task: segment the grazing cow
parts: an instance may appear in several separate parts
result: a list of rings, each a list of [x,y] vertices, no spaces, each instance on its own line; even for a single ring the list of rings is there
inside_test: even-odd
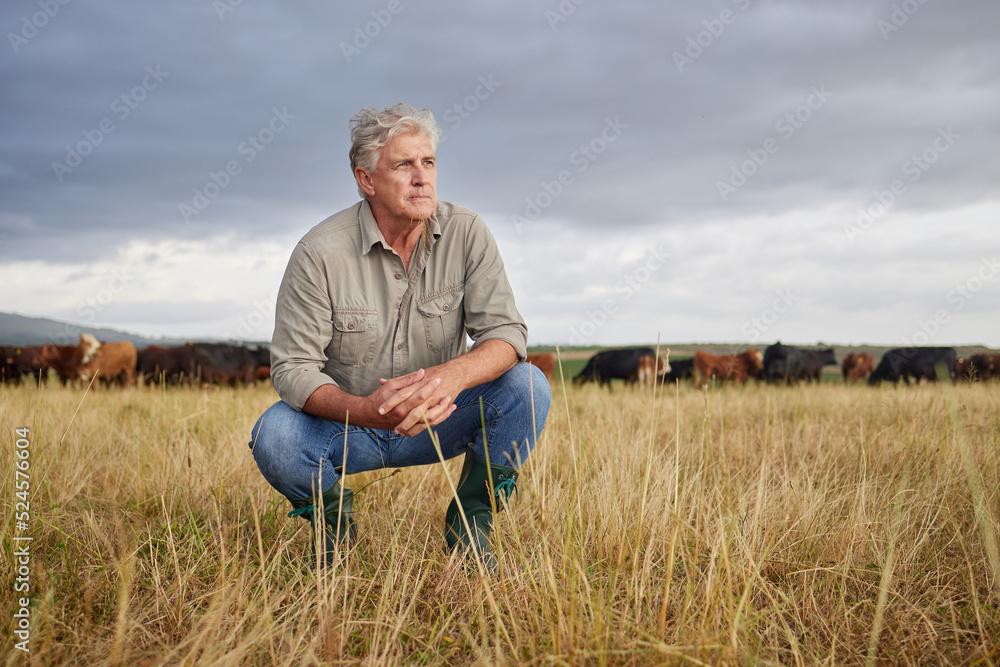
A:
[[[239,384],[247,385],[254,381],[257,362],[252,352],[244,347],[225,344],[203,343],[193,343],[191,347],[194,358],[195,374],[204,382],[210,384],[227,384],[235,386]]]
[[[766,348],[763,357],[762,377],[768,382],[780,382],[784,383],[788,381],[788,374],[786,361],[789,354],[798,349],[796,346],[784,345],[779,341],[774,344]]]
[[[971,379],[988,380],[994,377],[1000,377],[1000,355],[980,354],[970,355],[966,372]]]
[[[791,351],[786,358],[786,374],[789,381],[796,383],[801,380],[820,382],[823,366],[837,364],[833,348],[816,350],[796,349]]]
[[[555,378],[555,372],[556,362],[554,354],[545,353],[540,354],[531,354],[527,355],[526,361],[540,369],[550,382]]]
[[[61,346],[49,343],[42,346],[35,358],[35,362],[41,366],[55,371],[64,386],[68,383],[75,383],[79,378],[79,367],[83,359],[81,348],[77,346]]]
[[[668,370],[660,376],[660,382],[669,383],[679,382],[683,380],[692,378],[694,360],[692,359],[686,359],[671,361]]]
[[[884,380],[896,383],[901,379],[907,384],[912,380],[918,382],[922,379],[938,381],[937,366],[942,365],[949,378],[954,382],[956,378],[956,353],[953,347],[910,347],[893,349],[886,352],[869,378],[869,384],[874,386]]]
[[[36,346],[24,347],[10,346],[2,348],[2,364],[0,368],[0,373],[3,381],[20,385],[23,375],[30,375],[36,384],[40,381],[44,382],[48,379],[44,368],[36,359],[41,348]]]
[[[637,368],[637,381],[641,387],[652,389],[659,378],[670,370],[670,366],[667,356],[657,358],[655,355],[644,354],[639,357]]]
[[[761,353],[755,349],[749,349],[739,354],[729,355],[714,355],[700,350],[696,352],[693,361],[693,371],[694,385],[699,388],[704,386],[713,378],[720,382],[731,381],[741,385],[750,377],[756,376],[763,367],[763,359]]]
[[[85,347],[83,351],[85,361],[81,363],[78,369],[80,379],[85,382],[90,382],[92,378],[98,377],[108,384],[114,380],[121,386],[135,386],[136,382],[137,352],[134,344],[129,341],[101,343],[88,361]]]
[[[958,379],[969,381],[973,380],[971,369],[971,359],[968,357],[958,357],[956,360],[956,375]]]
[[[150,346],[137,352],[137,375],[146,384],[162,382],[168,384],[180,384],[192,381],[195,376],[194,365],[194,358],[190,345],[172,347]]]
[[[643,347],[610,350],[599,352],[590,358],[582,371],[573,380],[575,384],[580,384],[590,381],[595,381],[602,385],[606,385],[610,391],[612,379],[622,379],[628,384],[635,384],[639,378],[639,361],[642,356],[649,356],[655,358],[656,353],[653,348]]]
[[[842,365],[842,372],[845,383],[851,383],[868,378],[875,368],[874,357],[868,353],[852,353],[845,355]]]
[[[14,383],[20,383],[20,375],[16,372],[16,368],[13,362],[13,358],[15,347],[0,346],[0,381]]]
[[[270,367],[271,363],[269,346],[262,345],[255,348],[250,349],[255,361],[254,380],[259,381],[270,381]]]
[[[254,373],[254,380],[258,382],[270,381],[270,366],[256,366]]]

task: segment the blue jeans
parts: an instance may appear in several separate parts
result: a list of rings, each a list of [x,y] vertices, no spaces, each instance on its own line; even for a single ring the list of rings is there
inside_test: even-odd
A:
[[[429,432],[433,430],[446,460],[472,451],[485,461],[488,457],[490,463],[518,468],[528,458],[545,423],[551,399],[551,392],[547,379],[536,366],[520,362],[496,380],[461,392],[455,402],[457,408],[445,421],[414,436],[401,436],[390,430],[345,425],[296,411],[281,400],[274,404],[256,422],[249,445],[259,469],[266,480],[289,500],[307,499],[327,490],[344,474],[353,474],[384,468],[431,464],[439,461]]]

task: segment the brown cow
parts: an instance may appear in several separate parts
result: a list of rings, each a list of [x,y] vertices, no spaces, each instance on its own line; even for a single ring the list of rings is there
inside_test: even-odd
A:
[[[755,376],[763,369],[763,359],[761,353],[755,349],[749,349],[739,354],[731,355],[715,355],[702,351],[696,352],[693,362],[693,375],[695,387],[702,387],[708,384],[710,378],[715,378],[718,382],[732,381],[738,384],[744,384],[749,377]]]
[[[849,353],[845,355],[842,364],[842,372],[845,383],[850,382],[854,382],[867,379],[875,369],[875,362],[873,356],[868,353]]]
[[[0,372],[2,381],[19,385],[23,375],[31,375],[36,383],[47,381],[47,374],[44,367],[36,360],[41,348],[36,346],[26,347],[19,347],[13,346],[0,349],[3,356]]]
[[[79,377],[78,370],[82,357],[80,346],[61,346],[49,343],[42,346],[35,358],[35,362],[44,367],[54,369],[64,386],[68,383],[75,383]]]
[[[984,354],[983,353],[971,355],[965,374],[973,379],[984,380],[988,380],[993,377],[1000,377],[1000,355]]]
[[[555,377],[555,358],[553,354],[545,353],[540,354],[529,354],[526,359],[527,363],[534,365],[541,370],[544,374],[551,382]]]
[[[79,376],[85,382],[89,382],[92,378],[98,377],[109,384],[114,378],[120,386],[135,386],[136,382],[137,351],[133,343],[126,341],[100,344],[90,360],[83,363],[79,366]]]
[[[639,357],[638,363],[636,379],[641,388],[653,388],[660,376],[669,372],[671,368],[668,360],[669,356],[669,349],[666,355],[659,357],[652,355],[643,355]]]

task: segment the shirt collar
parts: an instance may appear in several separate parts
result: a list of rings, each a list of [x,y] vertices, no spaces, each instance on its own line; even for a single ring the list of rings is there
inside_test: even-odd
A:
[[[385,240],[376,222],[368,201],[364,199],[360,204],[359,215],[362,254],[367,255],[375,244],[379,243],[387,250],[392,250]],[[437,213],[430,217],[430,228],[432,237],[431,246],[441,234],[441,229]]]

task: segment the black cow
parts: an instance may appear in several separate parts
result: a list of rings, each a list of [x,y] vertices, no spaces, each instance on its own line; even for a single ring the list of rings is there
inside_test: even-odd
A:
[[[956,353],[953,347],[909,347],[889,350],[883,356],[875,370],[869,378],[869,384],[876,385],[884,380],[896,383],[901,379],[908,385],[912,378],[917,383],[922,379],[936,382],[938,378],[937,367],[943,364],[948,376],[953,382],[957,379],[956,366]]]
[[[137,375],[142,378],[146,384],[162,382],[169,384],[179,384],[192,381],[195,376],[194,354],[191,345],[173,347],[151,346],[137,352]]]
[[[691,359],[675,360],[670,360],[670,370],[660,375],[659,380],[662,382],[671,384],[692,378],[693,365],[694,361],[692,357]]]
[[[590,381],[595,381],[602,385],[606,385],[610,391],[612,379],[621,379],[628,383],[638,382],[638,372],[639,358],[646,355],[655,356],[656,352],[653,348],[645,347],[637,347],[603,351],[596,354],[590,358],[582,371],[573,380],[575,384],[580,384]]]
[[[246,385],[253,382],[256,365],[256,360],[252,352],[244,347],[225,344],[205,343],[195,343],[190,345],[194,360],[195,375],[203,382],[210,384],[214,383],[235,385],[240,384]]]
[[[777,341],[776,343],[766,348],[764,353],[762,375],[765,380],[769,382],[787,382],[789,376],[787,366],[787,358],[793,352],[800,349],[794,346],[784,345]]]
[[[255,348],[251,348],[251,352],[254,356],[256,366],[254,376],[256,381],[261,381],[270,380],[270,367],[271,363],[270,350],[268,346],[262,345]]]
[[[258,367],[263,366],[271,366],[271,360],[269,346],[261,345],[254,348],[249,348],[255,359],[255,363]]]
[[[833,347],[816,350],[794,349],[790,351],[785,360],[785,371],[789,381],[796,382],[803,380],[820,382],[823,365],[837,365]]]

